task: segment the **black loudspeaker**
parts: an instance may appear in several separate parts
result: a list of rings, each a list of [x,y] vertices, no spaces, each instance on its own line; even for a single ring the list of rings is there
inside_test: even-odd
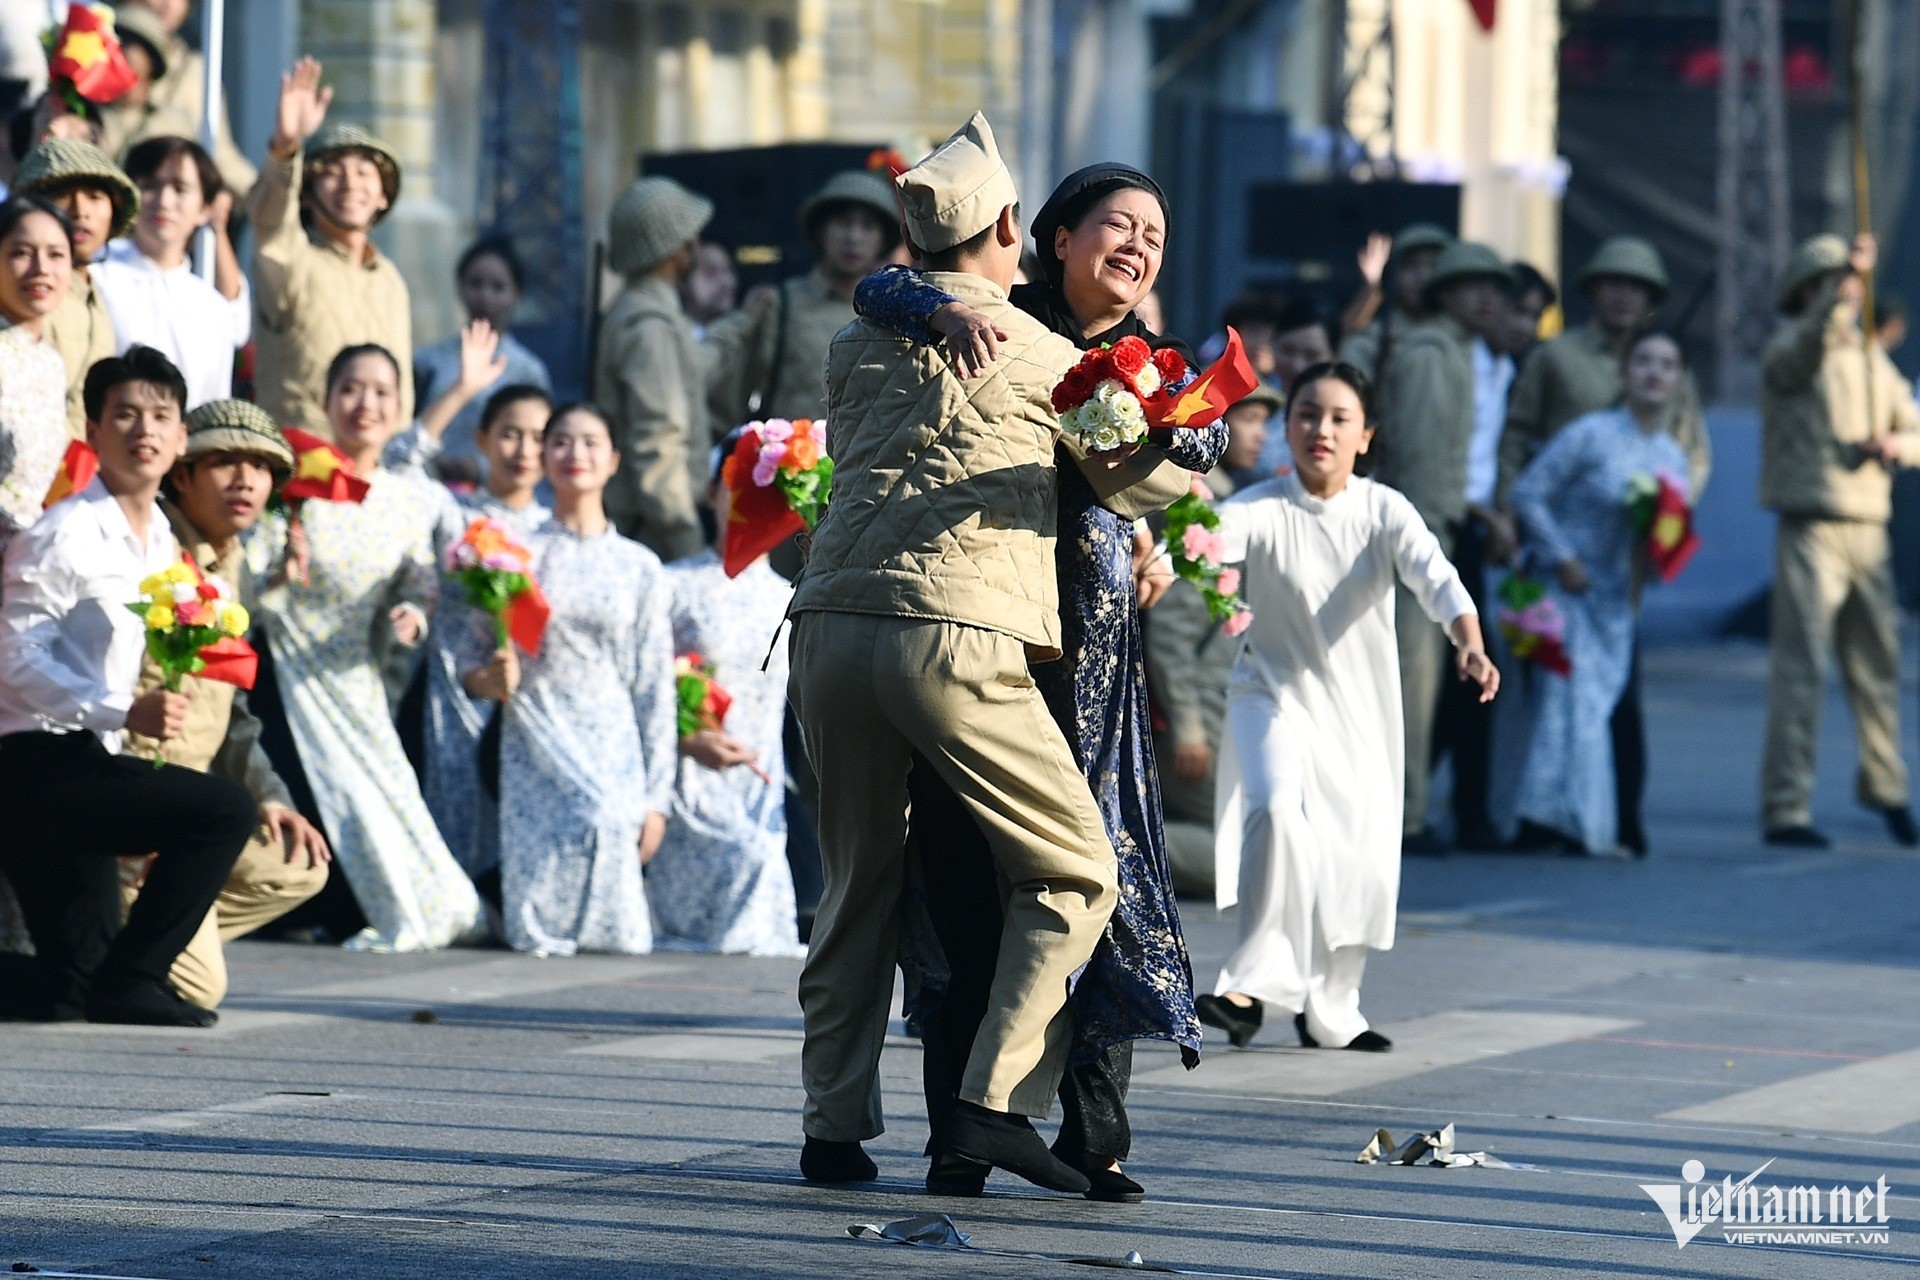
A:
[[[808,143],[728,150],[650,154],[640,157],[641,176],[667,176],[713,201],[717,211],[703,238],[724,243],[732,252],[743,292],[755,284],[775,282],[808,270],[814,254],[799,225],[799,209],[807,197],[838,172],[867,168],[878,145]]]
[[[1336,314],[1361,285],[1355,256],[1371,231],[1391,233],[1413,222],[1432,222],[1457,235],[1459,222],[1460,188],[1456,185],[1379,180],[1375,182],[1275,183],[1256,186],[1248,192],[1246,240],[1250,275],[1289,294],[1311,296]]]

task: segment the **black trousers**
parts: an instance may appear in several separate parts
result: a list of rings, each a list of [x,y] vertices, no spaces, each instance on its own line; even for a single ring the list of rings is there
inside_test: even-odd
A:
[[[1641,699],[1637,637],[1636,639],[1628,679],[1610,720],[1610,727],[1616,777],[1618,837],[1622,844],[1634,848],[1644,848],[1645,840],[1642,811],[1647,775],[1647,750]]]
[[[243,786],[199,772],[109,753],[93,733],[26,733],[0,736],[0,865],[16,893],[37,953],[43,996],[55,1016],[77,1016],[90,987],[114,988],[142,978],[166,983],[173,961],[197,931],[258,822],[257,807]],[[158,854],[122,928],[117,858]]]
[[[919,858],[929,915],[950,971],[944,991],[922,993],[920,1011],[923,1051],[923,1085],[930,1128],[929,1155],[941,1151],[977,1031],[985,1016],[1000,947],[1004,904],[989,846],[971,815],[918,754],[909,778],[912,853]],[[1132,1044],[1113,1046],[1093,1062],[1068,1068],[1058,1091],[1063,1116],[1057,1146],[1070,1161],[1104,1163],[1104,1159],[1126,1160],[1132,1138],[1124,1103],[1131,1076]]]
[[[1489,800],[1492,756],[1493,705],[1479,703],[1477,686],[1456,680],[1450,674],[1443,678],[1439,710],[1435,722],[1433,761],[1436,766],[1442,757],[1451,754],[1453,773],[1451,805],[1456,840],[1490,832]],[[1457,529],[1453,562],[1484,623],[1491,618],[1486,599],[1484,530],[1478,521],[1468,519]]]

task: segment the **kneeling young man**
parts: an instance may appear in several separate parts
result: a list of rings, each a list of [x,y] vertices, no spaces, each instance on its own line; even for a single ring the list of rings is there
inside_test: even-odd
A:
[[[326,883],[331,856],[322,833],[299,813],[260,744],[260,724],[249,711],[245,694],[231,684],[188,676],[182,686],[191,701],[179,737],[164,745],[166,764],[224,777],[247,788],[257,806],[258,823],[213,906],[171,968],[171,983],[186,1000],[209,1010],[225,997],[228,976],[221,944],[260,928],[315,895]],[[294,462],[291,450],[266,412],[245,401],[226,399],[203,404],[188,416],[185,452],[168,479],[172,497],[160,503],[180,547],[208,574],[240,592],[246,574],[240,538],[259,519],[276,486],[290,475]],[[129,745],[130,753],[151,759],[164,749],[155,739],[135,735]],[[141,693],[161,687],[162,673],[149,657],[137,687]],[[134,901],[139,877],[123,873],[126,902]]]
[[[90,440],[99,456],[99,474],[82,492],[54,506],[8,545],[0,601],[0,814],[0,866],[16,891],[38,958],[43,1016],[175,1026],[212,1026],[216,1015],[181,998],[168,979],[174,960],[199,928],[257,822],[256,807],[243,786],[185,768],[160,768],[123,752],[129,731],[167,742],[179,738],[191,704],[185,693],[136,692],[145,650],[144,622],[127,605],[139,599],[139,583],[173,563],[178,549],[156,496],[184,449],[184,380],[171,362],[152,348],[137,346],[92,366],[83,389]],[[116,858],[155,855],[143,889],[121,927]]]
[[[987,314],[1006,335],[999,360],[981,377],[963,382],[932,352],[862,319],[842,330],[829,349],[826,373],[836,489],[795,592],[790,693],[820,785],[822,862],[826,882],[799,991],[805,1022],[802,1174],[817,1182],[864,1181],[878,1175],[858,1143],[882,1133],[878,1063],[890,1008],[904,869],[907,775],[914,750],[929,760],[984,832],[1010,893],[990,1003],[971,1053],[949,1139],[955,1153],[1061,1191],[1085,1192],[1087,1179],[1053,1157],[1026,1117],[1047,1115],[1065,1061],[1068,979],[1090,957],[1116,901],[1115,857],[1084,776],[1029,674],[1028,661],[1060,657],[1055,568],[1057,418],[1050,393],[1081,353],[1007,302],[1022,245],[1015,190],[984,117],[978,116],[899,180],[908,234],[929,269],[928,282]],[[1122,463],[1073,455],[1106,505],[1128,517],[1163,504],[1189,484],[1188,475],[1145,450]]]

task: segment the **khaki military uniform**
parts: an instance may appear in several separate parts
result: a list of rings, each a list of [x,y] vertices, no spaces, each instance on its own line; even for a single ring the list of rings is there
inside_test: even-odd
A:
[[[319,892],[327,880],[328,867],[309,868],[303,855],[289,863],[285,848],[262,827],[245,846],[209,914],[173,964],[169,978],[182,997],[205,1008],[216,1008],[227,992],[227,971],[221,944],[248,933],[281,916]],[[233,685],[187,676],[182,688],[192,697],[182,735],[163,748],[168,765],[212,773],[246,786],[258,804],[296,807],[259,745],[260,725],[247,708],[244,694]],[[163,504],[177,538],[204,570],[237,589],[245,574],[243,554],[238,546],[220,558],[172,504]],[[137,895],[145,860],[123,862],[123,900],[128,907]],[[148,657],[135,693],[136,698],[162,686],[162,672]],[[128,753],[151,759],[161,753],[160,742],[129,733]]]
[[[704,371],[696,340],[673,286],[651,275],[631,277],[603,319],[594,383],[596,398],[609,414],[621,463],[607,492],[607,511],[622,533],[645,544],[666,562],[694,555],[706,545],[697,512],[706,492],[713,435],[705,397]]]
[[[1509,510],[1509,494],[1519,475],[1563,427],[1578,417],[1620,404],[1624,391],[1621,353],[1610,346],[1601,327],[1591,322],[1542,344],[1528,355],[1510,391],[1506,424],[1501,437],[1496,505]],[[1712,456],[1697,386],[1689,373],[1672,407],[1667,428],[1688,454],[1691,488],[1696,504],[1710,475]]]
[[[166,74],[153,82],[145,108],[109,105],[101,111],[101,150],[122,164],[134,145],[153,137],[179,136],[201,143],[205,109],[205,64],[203,56],[175,35],[165,52]],[[213,159],[225,185],[239,197],[245,197],[259,174],[233,140],[223,102],[216,123]]]
[[[1379,385],[1380,421],[1369,456],[1373,478],[1401,491],[1412,503],[1451,559],[1467,507],[1465,497],[1468,452],[1474,427],[1473,333],[1443,314],[1396,335],[1389,364]],[[1395,624],[1400,660],[1405,730],[1405,830],[1411,834],[1424,828],[1431,770],[1433,734],[1449,644],[1410,591],[1397,587]]]
[[[1856,786],[1860,801],[1882,808],[1906,805],[1909,779],[1899,746],[1897,621],[1887,529],[1891,508],[1891,475],[1877,460],[1862,460],[1858,445],[1871,437],[1893,432],[1903,465],[1920,465],[1920,414],[1911,389],[1877,345],[1872,350],[1874,422],[1867,417],[1867,368],[1858,327],[1836,316],[1836,286],[1829,282],[1803,314],[1782,325],[1763,355],[1761,501],[1779,516],[1773,605],[1768,725],[1762,771],[1763,824],[1767,830],[1809,825],[1818,726],[1828,662],[1836,654],[1855,721],[1860,763]]]
[[[1214,893],[1214,840],[1215,776],[1223,737],[1229,679],[1242,642],[1213,621],[1199,590],[1183,580],[1174,582],[1156,605],[1143,616],[1145,667],[1155,706],[1166,724],[1154,737],[1171,875],[1177,892],[1203,896]],[[1212,754],[1212,763],[1203,779],[1183,779],[1172,772],[1175,749],[1204,744]],[[1217,499],[1224,499],[1235,491],[1231,480],[1218,469],[1205,480]]]
[[[413,420],[411,312],[407,283],[392,261],[369,246],[369,259],[356,263],[344,250],[302,228],[299,212],[304,156],[299,153],[285,161],[269,157],[249,203],[258,240],[251,271],[255,317],[257,402],[282,426],[297,426],[329,439],[332,431],[325,412],[325,376],[332,359],[346,346],[376,342],[392,353],[400,365],[400,422]]]
[[[1029,674],[1028,659],[1057,660],[1061,642],[1054,560],[1058,423],[1050,391],[1081,353],[1016,309],[993,283],[967,274],[929,273],[928,282],[991,316],[1010,337],[987,375],[962,383],[941,356],[863,320],[843,331],[830,347],[826,376],[837,491],[795,590],[791,698],[821,784],[820,842],[826,884],[799,990],[805,1021],[806,1134],[831,1141],[860,1141],[882,1132],[878,1065],[891,998],[905,860],[907,772],[917,749],[977,821],[1009,889],[1006,924],[988,1006],[959,1091],[960,1099],[999,1111],[1045,1116],[1062,1074],[1071,1021],[1065,1006],[1069,977],[1090,957],[1117,899],[1114,850],[1072,750]],[[1102,501],[1132,518],[1185,492],[1188,475],[1145,450],[1117,470],[1090,463],[1084,471]]]
[[[707,364],[709,403],[717,429],[722,433],[753,418],[819,419],[827,412],[823,371],[828,347],[836,333],[857,318],[851,296],[833,292],[819,270],[783,282],[773,303],[755,316],[742,311],[720,318],[708,327],[701,348]]]
[[[1338,359],[1359,369],[1371,380],[1379,378],[1379,361],[1382,350],[1389,347],[1389,331],[1385,317],[1374,321],[1341,343],[1338,352]],[[1403,308],[1395,308],[1391,317],[1391,346],[1396,348],[1406,335],[1424,322]]]
[[[83,396],[86,375],[94,364],[117,354],[117,344],[111,319],[103,298],[86,272],[74,270],[67,296],[61,299],[47,321],[45,336],[60,354],[67,371],[67,409],[70,434],[76,441],[86,437],[86,417]]]

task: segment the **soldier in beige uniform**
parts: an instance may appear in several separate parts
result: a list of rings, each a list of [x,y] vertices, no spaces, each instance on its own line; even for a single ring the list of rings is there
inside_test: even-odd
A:
[[[1455,239],[1437,225],[1425,222],[1409,224],[1395,235],[1387,269],[1394,295],[1389,315],[1374,317],[1383,299],[1378,285],[1369,286],[1349,307],[1342,324],[1349,324],[1363,315],[1369,319],[1341,342],[1338,353],[1339,359],[1360,369],[1371,379],[1379,379],[1381,351],[1388,351],[1415,327],[1429,318],[1430,309],[1426,301],[1426,289],[1440,255]]]
[[[899,180],[909,235],[929,268],[927,281],[987,315],[1007,337],[985,374],[962,382],[942,357],[863,319],[843,330],[830,347],[826,377],[837,488],[794,595],[791,695],[821,786],[820,836],[826,884],[799,990],[805,1021],[803,1174],[814,1181],[863,1181],[877,1175],[858,1143],[882,1132],[878,1063],[891,1002],[905,861],[907,775],[913,751],[926,758],[982,828],[1009,895],[988,1011],[974,1042],[947,1140],[954,1153],[1062,1191],[1086,1192],[1088,1179],[1052,1155],[1024,1117],[1046,1115],[1060,1080],[1072,1019],[1065,1006],[1070,976],[1089,959],[1116,901],[1115,856],[1084,776],[1029,673],[1028,660],[1057,660],[1061,642],[1055,575],[1057,418],[1050,392],[1081,353],[1007,301],[1022,241],[1014,187],[983,116],[978,116]],[[1146,449],[1116,467],[1078,453],[1065,446],[1109,508],[1134,517],[1184,491],[1189,477]]]
[[[326,371],[334,357],[347,346],[368,343],[384,346],[404,370],[413,367],[410,292],[397,267],[371,244],[370,230],[388,215],[402,185],[398,159],[389,147],[356,125],[325,123],[333,90],[320,88],[321,65],[307,57],[284,78],[265,168],[249,199],[257,245],[252,266],[257,402],[278,422],[331,438],[332,428],[324,408]],[[411,379],[400,380],[400,422],[411,421],[414,411]]]
[[[16,173],[13,194],[43,197],[65,209],[73,225],[75,260],[68,294],[47,321],[46,337],[61,355],[68,371],[67,404],[70,433],[76,440],[86,437],[86,418],[82,395],[86,374],[94,364],[117,353],[117,344],[110,315],[87,267],[105,248],[108,240],[130,233],[139,205],[138,192],[126,174],[98,148],[82,141],[48,137],[27,154]]]
[[[1511,276],[1503,260],[1488,246],[1460,240],[1440,252],[1423,295],[1432,317],[1398,336],[1378,385],[1379,427],[1372,449],[1374,478],[1404,493],[1451,557],[1466,511],[1468,452],[1475,426],[1474,340],[1492,334],[1500,323]],[[1428,618],[1411,592],[1398,588],[1396,628],[1400,659],[1406,747],[1403,849],[1410,854],[1439,854],[1446,843],[1426,826],[1434,728],[1446,665],[1446,636]]]
[[[260,809],[261,826],[240,854],[211,910],[172,966],[170,978],[180,996],[204,1008],[217,1008],[228,988],[223,943],[260,928],[315,895],[326,883],[331,856],[321,832],[300,815],[260,744],[260,724],[249,711],[245,694],[230,684],[188,676],[182,688],[191,699],[181,734],[164,745],[167,765],[216,774],[247,787]],[[240,535],[256,521],[275,486],[291,473],[294,457],[273,422],[257,406],[238,400],[215,400],[189,414],[186,450],[170,479],[174,498],[161,504],[181,548],[208,574],[238,590],[246,575]],[[123,863],[123,901],[130,907],[145,869],[145,859]],[[161,687],[162,673],[148,657],[134,696]],[[160,753],[161,743],[130,733],[128,751],[149,759]]]
[[[142,102],[124,98],[101,109],[101,149],[119,161],[136,143],[154,137],[177,136],[200,142],[205,114],[206,65],[203,56],[177,34],[191,7],[185,0],[124,0],[116,9],[116,30],[124,42],[135,41],[144,46],[155,65]],[[259,174],[233,141],[223,101],[216,117],[213,159],[225,185],[243,198]]]
[[[1541,345],[1526,357],[1510,393],[1506,427],[1502,434],[1496,504],[1506,512],[1509,491],[1523,469],[1564,426],[1580,416],[1618,405],[1623,393],[1621,356],[1629,342],[1651,325],[1655,311],[1669,290],[1669,280],[1659,252],[1647,241],[1627,235],[1606,239],[1580,273],[1576,285],[1593,302],[1593,318]],[[1669,430],[1688,453],[1695,500],[1705,487],[1712,458],[1697,388],[1690,374],[1676,400]]]
[[[1863,277],[1873,269],[1876,249],[1872,237],[1861,237],[1852,245],[1826,234],[1803,243],[1788,262],[1779,293],[1785,319],[1763,354],[1761,501],[1779,516],[1771,629],[1771,675],[1762,786],[1764,836],[1768,843],[1823,848],[1828,839],[1812,826],[1811,803],[1818,726],[1828,664],[1836,656],[1855,722],[1860,761],[1856,798],[1884,816],[1893,839],[1906,846],[1920,844],[1908,798],[1908,775],[1900,750],[1898,718],[1898,636],[1888,534],[1892,467],[1920,465],[1920,415],[1912,391],[1877,344],[1863,345],[1860,323]]]
[[[705,372],[693,331],[680,299],[679,286],[694,267],[699,235],[711,219],[714,205],[667,177],[649,177],[633,182],[611,211],[609,265],[627,281],[603,318],[593,380],[594,395],[607,414],[622,461],[606,494],[607,512],[622,534],[645,544],[666,562],[697,554],[706,544],[699,516],[699,497],[707,489],[708,451],[715,439],[705,395]]]
[[[708,363],[709,404],[722,432],[754,418],[818,419],[824,415],[826,402],[822,371],[828,346],[835,334],[855,319],[853,292],[858,283],[884,264],[900,240],[899,210],[888,183],[874,173],[858,170],[839,173],[803,204],[799,219],[818,260],[811,272],[783,281],[770,296],[709,324],[701,345]]]

